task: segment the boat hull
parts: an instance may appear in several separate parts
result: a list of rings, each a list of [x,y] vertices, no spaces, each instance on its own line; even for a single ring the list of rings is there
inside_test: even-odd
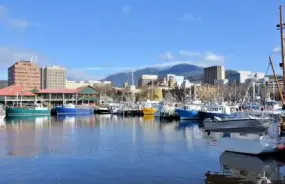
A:
[[[175,110],[178,115],[179,116],[181,120],[199,120],[200,118],[199,113],[198,115],[198,111],[194,110],[187,110],[181,109],[177,109]]]
[[[144,115],[154,115],[156,111],[156,109],[154,108],[143,108],[142,110]]]
[[[94,114],[94,112],[93,108],[72,108],[60,107],[56,107],[56,113],[60,115],[69,114],[75,115],[76,114]]]
[[[268,129],[272,122],[270,119],[263,120],[249,119],[234,119],[230,120],[214,121],[211,120],[207,121],[206,119],[204,122],[204,126],[205,130],[212,131],[219,131],[238,132],[240,131],[245,132],[250,131],[263,132]]]
[[[103,109],[96,109],[93,111],[97,114],[108,114],[113,113],[111,114],[115,114],[118,112],[111,112],[110,110],[106,109],[107,110]]]
[[[275,140],[268,140],[256,139],[252,140],[246,139],[237,138],[225,137],[220,140],[220,147],[226,151],[239,153],[257,155],[267,153],[271,153],[276,151],[277,144]]]
[[[200,118],[201,121],[202,119],[202,121],[208,118],[213,119],[215,118],[213,117],[226,118],[230,118],[234,117],[228,114],[220,113],[209,112],[199,111],[198,114]]]
[[[51,115],[51,112],[48,108],[47,110],[41,109],[42,110],[33,109],[17,108],[6,108],[6,115],[9,116],[32,116],[47,115]]]

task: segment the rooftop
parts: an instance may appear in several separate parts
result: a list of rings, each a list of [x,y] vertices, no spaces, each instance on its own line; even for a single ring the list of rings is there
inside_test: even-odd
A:
[[[39,92],[36,93],[38,94],[73,94],[77,92],[77,89],[68,89],[64,88],[60,89],[48,88],[49,89],[44,89],[39,91]]]
[[[35,96],[35,94],[18,86],[13,85],[2,89],[0,89],[0,96],[18,96],[16,95],[23,96]]]

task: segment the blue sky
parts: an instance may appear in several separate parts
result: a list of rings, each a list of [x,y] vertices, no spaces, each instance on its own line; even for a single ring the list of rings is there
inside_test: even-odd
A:
[[[99,79],[109,74],[147,66],[166,66],[181,62],[187,62],[203,66],[222,64],[228,69],[245,70],[260,72],[265,72],[268,65],[268,56],[280,47],[280,36],[275,27],[279,20],[278,13],[279,4],[285,5],[283,0],[221,0],[217,1],[211,0],[98,0],[52,0],[48,1],[28,0],[0,0],[0,79],[7,79],[7,67],[17,59],[28,59],[32,56],[37,56],[39,65],[58,65],[68,68],[68,75],[78,80]],[[276,53],[273,58],[277,68],[280,53]],[[277,72],[281,71],[278,67]]]

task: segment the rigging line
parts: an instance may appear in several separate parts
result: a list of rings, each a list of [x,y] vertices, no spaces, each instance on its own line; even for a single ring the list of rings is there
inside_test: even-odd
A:
[[[266,76],[269,69],[270,65],[270,64],[269,62],[267,69],[265,73]]]

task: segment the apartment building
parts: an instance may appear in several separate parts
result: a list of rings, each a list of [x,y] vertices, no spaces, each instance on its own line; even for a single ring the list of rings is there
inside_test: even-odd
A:
[[[215,80],[218,80],[225,79],[225,70],[224,66],[213,66],[205,68],[204,69],[204,83],[209,84],[215,85],[213,84],[215,84]]]
[[[41,87],[41,76],[40,69],[36,64],[35,62],[29,61],[24,61],[22,60],[17,62],[8,68],[8,86],[15,85],[20,87],[26,90],[40,89]]]
[[[56,66],[51,66],[53,67],[45,67],[41,68],[41,89],[53,88],[54,89],[61,89],[66,87],[66,70],[67,69]]]

